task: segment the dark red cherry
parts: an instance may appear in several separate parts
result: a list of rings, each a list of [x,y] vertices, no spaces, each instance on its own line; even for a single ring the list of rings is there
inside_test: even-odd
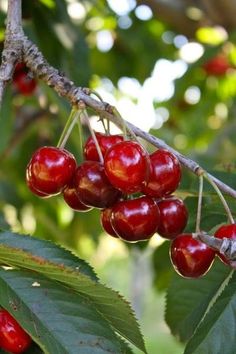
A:
[[[35,190],[42,193],[50,195],[54,195],[60,193],[64,187],[68,184],[72,177],[75,171],[76,167],[76,162],[74,156],[69,152],[64,149],[49,146],[39,148],[33,155],[27,167],[26,176],[27,184],[31,186]]]
[[[140,192],[143,186],[147,181],[149,176],[150,164],[149,157],[142,146],[138,143],[133,141],[123,141],[111,147],[107,152],[104,159],[104,163],[105,171],[112,185],[119,189],[123,192],[128,194],[131,193]]]
[[[236,240],[236,224],[229,224],[227,225],[223,225],[215,232],[214,236],[221,239],[226,238],[234,240]],[[224,263],[228,265],[230,264],[228,261],[222,254],[218,253],[217,254]]]
[[[32,186],[32,182],[27,176],[26,178],[26,182],[28,187],[32,193],[39,197],[43,198],[47,198],[51,196],[51,195],[41,192],[34,188],[33,184]],[[25,172],[28,173],[28,172],[29,171]]]
[[[28,96],[26,95],[31,95],[34,91],[37,85],[37,83],[35,79],[29,76],[30,75],[26,73],[22,71],[23,72],[18,72],[14,77],[13,82],[17,90],[23,95]]]
[[[151,169],[150,176],[147,185],[143,187],[143,193],[152,197],[160,198],[170,194],[176,190],[180,182],[181,178],[181,171],[180,164],[177,158],[172,154],[169,151],[160,149],[156,151],[150,155]]]
[[[215,256],[215,252],[205,244],[193,238],[191,234],[181,234],[172,241],[170,251],[170,255],[171,261],[177,273],[184,277],[191,278],[197,278],[207,273],[211,266]]]
[[[170,240],[174,238],[178,235],[183,232],[183,231],[186,226],[188,218],[188,212],[186,207],[184,203],[181,199],[174,197],[168,197],[168,198],[156,201],[159,208],[160,214],[160,221],[159,226],[157,231],[159,235]]]
[[[102,226],[106,233],[107,233],[112,236],[117,238],[118,237],[111,223],[112,208],[107,208],[101,211],[100,221]]]
[[[126,241],[133,242],[150,239],[152,235],[156,232],[159,224],[159,210],[155,202],[151,198],[144,196],[136,199],[131,200],[127,200],[121,201],[115,204],[112,208],[112,212],[111,223],[115,231],[119,237]]]
[[[63,190],[63,197],[67,205],[71,208],[76,211],[83,212],[91,211],[92,207],[86,205],[81,201],[77,192],[75,188],[74,183],[72,180]]]
[[[225,75],[228,70],[231,66],[226,56],[222,55],[218,55],[208,60],[203,66],[204,69],[207,74],[210,75],[220,76]]]
[[[95,134],[103,156],[105,156],[106,151],[111,147],[117,143],[123,141],[123,137],[120,135],[107,135],[97,132]],[[100,162],[99,156],[93,139],[92,137],[89,137],[85,144],[84,149],[84,156],[86,160],[96,161]]]
[[[19,354],[25,352],[30,346],[32,341],[30,337],[18,323],[10,314],[10,313],[3,309],[1,309],[0,312],[0,348],[8,352],[13,353]]]
[[[113,187],[110,183],[105,173],[103,165],[99,162],[95,161],[86,161],[78,167],[75,173],[74,182],[75,180],[75,187],[80,199],[85,205],[92,206],[98,208],[106,208],[113,205],[121,196],[121,192]]]

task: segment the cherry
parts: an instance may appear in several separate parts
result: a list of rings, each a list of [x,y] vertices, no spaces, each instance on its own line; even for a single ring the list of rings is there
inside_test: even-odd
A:
[[[95,134],[99,145],[103,156],[105,156],[106,151],[111,147],[117,143],[123,141],[123,137],[120,135],[107,135],[97,132]],[[99,156],[93,139],[92,137],[89,137],[85,144],[84,149],[84,156],[86,160],[96,161],[100,162]]]
[[[148,155],[140,144],[136,142],[132,141],[123,141],[112,146],[107,152],[104,159],[104,163],[105,171],[112,185],[119,189],[125,193],[131,193],[140,192],[143,186],[147,181],[149,174],[150,164]]]
[[[227,225],[223,225],[215,232],[214,236],[221,239],[226,238],[234,240],[236,240],[236,224],[229,224]],[[230,264],[228,260],[221,254],[217,252],[217,254],[222,261],[227,265],[229,265]]]
[[[223,55],[219,55],[215,57],[208,60],[203,66],[204,69],[208,75],[212,75],[219,76],[225,75],[228,69],[230,68],[230,64],[227,58]]]
[[[151,170],[149,179],[147,185],[143,187],[143,193],[149,196],[159,198],[170,194],[176,190],[180,182],[181,176],[181,171],[180,164],[177,158],[167,150],[160,149],[156,151],[150,155],[151,166]]]
[[[215,252],[205,244],[193,238],[191,234],[181,234],[172,241],[170,251],[170,255],[171,261],[177,273],[184,277],[191,278],[197,278],[205,274],[209,269],[213,261],[215,256]]]
[[[78,167],[75,173],[74,182],[75,180],[75,187],[80,199],[85,205],[92,206],[98,208],[105,208],[113,205],[121,196],[121,192],[114,188],[110,183],[105,173],[104,168],[102,164],[96,161],[86,161]]]
[[[69,152],[67,150],[49,146],[45,146],[38,149],[33,155],[27,167],[26,174],[26,178],[27,184],[31,186],[31,190],[33,190],[49,195],[54,195],[60,193],[64,186],[68,184],[71,179],[76,168],[76,162],[74,156]]]
[[[0,312],[0,348],[8,352],[15,353],[22,353],[28,349],[31,344],[31,338],[18,323],[10,314],[10,313],[3,309],[1,309]]]
[[[37,85],[36,80],[33,78],[29,77],[28,73],[29,71],[27,67],[26,67],[24,63],[18,63],[15,68],[15,71],[13,77],[13,82],[16,87],[18,91],[24,95],[31,95],[34,91]]]
[[[107,208],[101,211],[100,221],[103,228],[109,235],[117,238],[118,237],[111,223],[112,209],[113,208]]]
[[[50,195],[43,192],[41,192],[34,188],[33,184],[32,186],[32,181],[29,179],[30,180],[26,179],[26,182],[28,187],[32,193],[42,198],[46,198],[50,197]]]
[[[159,224],[159,210],[155,202],[151,198],[143,196],[132,200],[126,200],[120,201],[112,207],[112,213],[111,222],[112,226],[119,237],[126,241],[132,242],[150,239],[152,235],[156,232]]]
[[[160,211],[160,223],[157,231],[159,235],[170,240],[174,238],[179,234],[183,232],[184,228],[186,227],[188,216],[188,212],[186,207],[184,203],[181,199],[171,196],[168,198],[156,201]]]
[[[70,206],[73,210],[81,212],[86,212],[91,210],[92,209],[91,207],[84,204],[80,199],[78,194],[76,190],[73,182],[70,182],[63,190],[63,197],[68,206]]]

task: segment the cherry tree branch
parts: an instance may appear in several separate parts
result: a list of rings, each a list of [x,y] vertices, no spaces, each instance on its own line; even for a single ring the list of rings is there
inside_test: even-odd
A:
[[[11,80],[16,62],[20,59],[22,47],[23,30],[22,27],[22,19],[21,0],[8,0],[8,8],[6,29],[4,47],[2,55],[2,62],[0,68],[0,108],[1,106],[2,100],[5,87],[7,82]]]

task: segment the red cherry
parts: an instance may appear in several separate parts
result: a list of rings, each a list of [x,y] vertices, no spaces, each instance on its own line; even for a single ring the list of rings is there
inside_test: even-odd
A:
[[[159,210],[155,202],[151,198],[144,196],[136,199],[131,200],[127,200],[121,201],[115,204],[112,208],[112,212],[111,223],[115,231],[119,237],[126,241],[132,242],[150,239],[152,235],[156,232],[159,224]]]
[[[105,156],[104,163],[105,171],[111,183],[112,184],[123,192],[126,193],[130,193],[141,192],[142,186],[146,183],[149,176],[150,163],[148,155],[140,144],[136,142],[132,141],[123,141],[111,147],[107,152]]]
[[[76,168],[76,162],[74,156],[69,152],[64,149],[60,149],[55,147],[49,147],[42,147],[37,150],[33,155],[27,167],[26,176],[27,184],[31,186],[36,191],[46,194],[54,195],[60,193],[64,186],[68,184],[71,179]]]
[[[215,252],[205,244],[193,238],[191,234],[181,234],[172,241],[170,251],[170,255],[171,261],[177,273],[184,277],[191,278],[197,278],[204,275],[209,270],[211,266],[215,256]]]
[[[86,212],[91,210],[92,209],[91,207],[86,205],[83,203],[82,203],[76,190],[73,182],[70,183],[70,184],[66,186],[63,190],[63,197],[68,206],[70,206],[73,210],[81,212]]]
[[[157,201],[157,204],[159,208],[160,214],[160,223],[158,229],[159,235],[170,240],[174,238],[178,235],[183,232],[184,228],[186,227],[188,216],[188,212],[186,207],[181,199],[174,197],[168,197],[168,198]]]
[[[27,176],[26,181],[27,185],[31,192],[36,195],[42,198],[46,198],[50,197],[50,195],[39,191],[37,189],[36,190],[32,184],[32,182]]]
[[[118,238],[118,237],[111,223],[112,209],[113,208],[107,208],[101,211],[100,221],[103,228],[106,232],[107,233],[111,236]]]
[[[177,158],[172,154],[169,151],[160,149],[156,151],[150,155],[151,166],[151,170],[149,179],[147,185],[143,189],[143,193],[149,196],[159,198],[170,194],[176,190],[180,182],[181,176],[181,171],[180,164]]]
[[[16,354],[25,352],[29,347],[30,346],[32,341],[30,337],[18,323],[10,314],[10,313],[3,309],[1,309],[0,312],[0,348],[1,348],[6,351],[12,353],[16,353]]]
[[[106,151],[111,147],[117,143],[123,141],[123,137],[120,135],[107,135],[97,132],[95,134],[103,156],[105,156]],[[99,157],[93,138],[89,137],[84,147],[84,156],[86,160],[95,161],[101,162],[100,161]]]
[[[215,57],[208,60],[203,66],[204,69],[208,75],[212,75],[219,76],[225,75],[227,71],[230,67],[230,64],[227,58],[223,55],[219,55]]]
[[[227,225],[223,225],[215,232],[214,236],[220,239],[226,238],[234,240],[236,240],[236,224],[229,224]],[[222,254],[218,253],[217,254],[223,262],[227,265],[231,264],[229,262]]]
[[[113,205],[121,196],[121,192],[114,188],[110,183],[105,173],[104,168],[102,164],[96,161],[86,161],[78,167],[75,173],[75,187],[80,199],[85,205],[92,206],[98,208],[105,208]]]
[[[27,96],[27,95],[31,95],[34,91],[37,85],[37,83],[35,79],[30,77],[29,76],[28,74],[22,71],[23,72],[17,72],[13,80],[15,86],[20,93]]]

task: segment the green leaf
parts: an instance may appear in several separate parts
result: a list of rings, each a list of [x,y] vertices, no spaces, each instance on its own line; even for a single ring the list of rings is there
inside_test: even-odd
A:
[[[6,147],[9,141],[13,128],[13,121],[14,123],[13,115],[12,94],[10,87],[7,87],[4,94],[2,106],[0,108],[0,127],[1,125],[0,134],[0,152],[2,152]]]
[[[189,342],[185,350],[185,354],[200,354],[204,353],[211,354],[235,354],[235,337],[236,319],[235,315],[236,311],[236,274],[233,273],[232,277],[216,301],[207,314],[203,322],[201,323],[196,332]]]
[[[142,335],[129,303],[124,300],[118,293],[96,282],[80,271],[80,266],[85,264],[78,259],[77,268],[75,265],[75,260],[72,255],[72,262],[70,253],[67,254],[68,260],[62,254],[60,247],[53,245],[48,242],[8,232],[2,232],[0,235],[0,261],[8,265],[20,267],[35,271],[46,276],[51,279],[62,283],[72,288],[81,295],[86,296],[96,308],[117,332],[144,352],[146,352]]]
[[[153,254],[153,267],[155,272],[154,275],[154,283],[157,289],[160,291],[166,290],[168,287],[172,276],[173,276],[174,272],[173,267],[170,260],[169,255],[170,242],[169,241],[165,241],[158,247],[157,248]]]
[[[42,349],[46,353],[55,354],[73,354],[77,352],[84,354],[94,353],[98,354],[109,353],[119,354],[128,352],[122,349],[119,340],[103,317],[97,312],[92,304],[84,297],[75,292],[70,288],[46,278],[42,275],[30,271],[14,270],[7,270],[0,269],[0,288],[1,286],[0,301],[1,305],[9,311]]]
[[[202,319],[210,307],[221,293],[229,280],[231,275],[231,268],[224,266],[220,261],[215,263],[211,270],[204,277],[197,279],[188,279],[182,278],[176,274],[173,278],[167,294],[166,305],[166,321],[171,330],[174,335],[178,336],[181,341],[187,341],[193,334]],[[204,354],[209,352],[203,352]]]

